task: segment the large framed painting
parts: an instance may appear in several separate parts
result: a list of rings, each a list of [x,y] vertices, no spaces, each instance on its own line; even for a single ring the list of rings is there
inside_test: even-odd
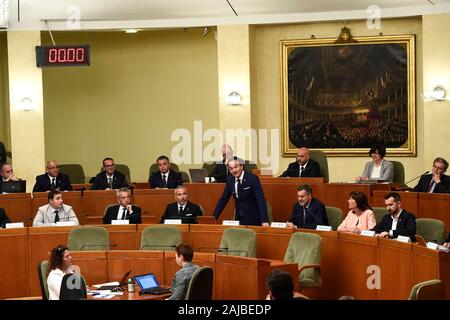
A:
[[[282,127],[283,151],[284,156],[296,154],[296,149],[303,146],[324,151],[329,156],[358,156],[367,155],[368,151],[373,145],[382,144],[386,147],[389,156],[416,156],[415,73],[415,40],[414,35],[391,36],[358,37],[352,38],[352,42],[340,42],[334,39],[281,40]]]

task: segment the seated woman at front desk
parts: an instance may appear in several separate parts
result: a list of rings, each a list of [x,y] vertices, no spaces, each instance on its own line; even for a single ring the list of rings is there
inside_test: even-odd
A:
[[[348,201],[350,211],[349,212],[343,222],[339,226],[337,231],[344,232],[349,232],[359,234],[363,231],[373,229],[376,225],[376,219],[371,207],[369,206],[367,197],[364,193],[360,192],[351,192],[349,195],[350,197]]]
[[[369,150],[369,155],[373,160],[367,163],[366,164],[362,176],[356,177],[356,181],[360,182],[374,180],[381,180],[393,183],[393,177],[394,173],[393,168],[393,163],[389,161],[383,159],[386,153],[386,148],[383,146],[374,146]]]

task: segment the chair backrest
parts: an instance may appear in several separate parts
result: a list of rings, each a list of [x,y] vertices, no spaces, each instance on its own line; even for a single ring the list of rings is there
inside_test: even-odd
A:
[[[115,170],[116,170],[125,175],[126,182],[129,183],[131,182],[131,178],[130,171],[129,167],[125,164],[115,164]],[[104,170],[103,166],[102,168],[101,166],[100,172],[103,172]]]
[[[105,250],[109,250],[109,234],[107,230],[102,227],[90,226],[82,226],[74,228],[70,232],[68,238],[68,247],[70,251],[86,251]]]
[[[203,266],[196,270],[193,274],[190,280],[187,290],[185,300],[212,300],[213,292],[213,271],[212,267],[207,266]]]
[[[375,215],[376,221],[377,224],[381,222],[385,214],[386,215],[388,213],[385,207],[372,207],[373,211]]]
[[[180,230],[174,226],[164,225],[158,226],[149,226],[144,229],[142,233],[141,239],[140,250],[150,250],[171,251],[175,251],[176,246],[182,242],[182,236]]]
[[[393,183],[395,183],[404,184],[405,180],[405,172],[404,167],[402,163],[398,161],[393,161],[389,160],[393,163]]]
[[[104,217],[108,209],[113,206],[117,205],[117,203],[112,203],[114,204],[108,204],[105,208],[103,213],[103,217]]]
[[[75,273],[73,274],[65,274],[62,279],[59,300],[78,300],[87,298],[87,290],[85,280],[81,275]]]
[[[252,257],[256,257],[256,233],[254,230],[245,228],[229,228],[224,230],[220,244],[219,250],[222,254],[226,255],[237,256]]]
[[[202,168],[206,169],[208,177],[209,176],[211,176],[213,171],[215,167],[215,162],[213,161],[209,162],[207,162],[203,163],[203,164]]]
[[[68,175],[70,180],[71,184],[84,184],[85,182],[85,175],[83,167],[79,164],[59,164],[59,170],[60,172]]]
[[[252,173],[254,169],[257,169],[258,168],[256,163],[246,160],[244,163],[244,169],[248,172]]]
[[[342,222],[344,218],[343,219],[343,214],[341,209],[336,207],[329,206],[325,206],[326,210],[327,219],[329,224],[332,228],[335,232],[336,231],[338,227]]]
[[[416,233],[424,238],[428,242],[430,241],[440,243],[445,240],[445,225],[443,221],[435,219],[427,218],[420,218],[416,220],[416,226],[417,228]]]
[[[43,300],[47,300],[49,299],[49,295],[47,283],[47,276],[48,260],[45,260],[38,263],[38,274],[42,297]]]
[[[295,232],[291,237],[283,260],[288,263],[296,263],[302,266],[316,264],[320,264],[321,260],[321,253],[322,249],[321,238],[318,234],[299,232]],[[304,282],[308,281],[313,282],[317,285],[320,285],[321,279],[319,271],[315,269],[306,269],[299,274],[299,281]]]
[[[319,150],[310,150],[310,158],[319,163],[320,171],[321,176],[325,179],[325,183],[329,181],[329,174],[327,157],[323,151]]]
[[[440,300],[445,299],[445,289],[444,285],[442,281],[437,279],[421,282],[413,286],[410,293],[409,300]]]
[[[180,172],[182,177],[183,183],[187,183],[191,182],[191,181],[190,177],[188,173],[184,171],[178,171]]]
[[[153,172],[157,172],[159,170],[158,167],[157,163],[153,163],[150,167],[149,172],[149,178]],[[179,172],[179,166],[176,164],[171,162],[170,165],[170,169],[174,171]]]

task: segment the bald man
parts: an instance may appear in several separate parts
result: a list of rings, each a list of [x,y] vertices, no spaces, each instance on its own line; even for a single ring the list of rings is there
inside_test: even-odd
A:
[[[223,157],[222,160],[216,161],[215,164],[213,172],[211,173],[211,177],[215,177],[213,178],[218,182],[222,182],[220,183],[226,182],[227,177],[231,175],[231,174],[228,170],[227,165],[227,161],[233,158],[233,152],[232,148],[228,144],[224,144],[221,148],[221,152]]]
[[[297,152],[297,161],[290,163],[287,169],[280,177],[321,177],[320,172],[320,168],[318,163],[310,158],[310,153],[309,149],[305,147],[300,147]]]
[[[65,174],[59,172],[59,168],[57,163],[54,159],[47,162],[46,169],[46,173],[43,174],[36,177],[36,182],[33,188],[33,192],[61,191],[71,191],[72,189],[69,177]]]

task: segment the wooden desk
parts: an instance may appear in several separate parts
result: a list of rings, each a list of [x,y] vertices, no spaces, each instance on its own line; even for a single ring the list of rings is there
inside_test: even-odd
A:
[[[32,213],[31,204],[31,193],[17,193],[15,194],[0,194],[0,207],[5,209],[8,216],[12,222],[23,222],[26,227],[32,225],[32,220],[34,217],[34,213]]]
[[[418,193],[418,209],[417,213],[416,218],[431,218],[438,219],[444,222],[446,229],[446,235],[450,230],[450,194],[442,194]]]
[[[86,285],[94,284],[110,282],[107,271],[108,262],[107,261],[107,255],[108,251],[71,251],[72,261],[72,265],[79,266],[81,275],[85,278]]]
[[[229,228],[229,226],[217,225],[208,225],[194,224],[190,226],[190,244],[195,252],[208,252],[217,253],[218,251],[222,236],[225,229]],[[245,228],[245,226],[238,226],[242,228]]]
[[[398,192],[401,198],[402,208],[414,214],[417,219],[418,207],[418,192]],[[374,190],[373,193],[371,205],[375,207],[385,207],[385,203],[384,196],[391,191],[383,190]]]
[[[135,288],[135,292],[128,292],[126,289],[123,293],[123,295],[114,296],[114,297],[106,299],[104,298],[98,298],[94,296],[90,295],[89,294],[87,300],[164,300],[171,295],[170,294],[170,293],[158,295],[150,294],[146,294],[140,295],[139,292],[139,288]]]
[[[117,203],[116,192],[115,190],[87,190],[83,192],[83,213],[87,216],[104,216],[105,209],[108,205]]]
[[[138,248],[137,229],[137,225],[133,224],[125,225],[106,225],[100,224],[99,227],[103,227],[108,231],[110,240],[110,250],[137,250]]]

